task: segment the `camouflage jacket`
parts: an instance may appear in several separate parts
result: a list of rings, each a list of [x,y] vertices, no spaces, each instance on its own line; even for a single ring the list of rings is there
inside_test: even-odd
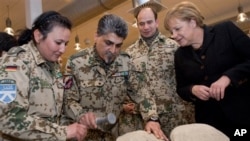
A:
[[[59,70],[59,65],[57,64],[45,61],[38,51],[32,41],[30,43],[22,46],[13,48],[1,58],[0,75],[0,124],[0,131],[6,136],[18,138],[22,140],[66,140],[66,126],[60,126],[57,124],[59,117],[61,114],[63,99],[63,84],[62,75]]]
[[[149,92],[154,99],[157,105],[158,114],[169,113],[174,112],[175,109],[172,107],[176,107],[175,105],[180,108],[180,99],[176,92],[176,87],[174,67],[174,54],[177,48],[178,48],[178,44],[174,41],[164,36],[164,35],[159,34],[152,43],[152,44],[149,48],[143,38],[139,38],[136,42],[126,49],[126,51],[131,57],[134,67],[135,65],[135,70],[139,79],[138,83],[141,83],[146,86]]]
[[[144,89],[143,88],[138,91],[136,91],[141,86],[137,83],[133,84],[133,82],[138,82],[133,79],[137,78],[132,74],[136,74],[131,71],[131,66],[129,62],[129,57],[126,53],[121,53],[114,61],[110,66],[106,65],[98,56],[94,48],[87,48],[70,57],[67,62],[66,66],[67,70],[65,71],[67,74],[75,76],[77,87],[72,87],[69,89],[65,90],[65,95],[67,98],[65,101],[67,106],[66,111],[67,115],[72,118],[70,119],[77,120],[83,114],[87,112],[94,112],[97,117],[103,117],[110,113],[114,113],[118,117],[122,109],[122,104],[124,99],[131,91],[135,91],[140,94],[136,95],[131,93],[130,97],[136,102],[141,104],[140,111],[144,119],[147,120],[152,115],[156,115],[156,106],[154,101],[148,93],[144,93]],[[102,131],[109,131],[111,127],[105,126],[99,127]]]

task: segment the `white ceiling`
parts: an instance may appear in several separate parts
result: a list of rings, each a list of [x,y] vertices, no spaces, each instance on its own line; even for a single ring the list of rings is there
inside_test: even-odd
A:
[[[125,40],[123,48],[125,48],[132,43],[138,38],[138,30],[130,25],[134,20],[132,14],[126,12],[132,8],[132,0],[42,0],[43,11],[52,10],[58,11],[71,19],[74,25],[70,42],[65,54],[63,55],[63,59],[65,59],[74,52],[74,39],[76,32],[79,36],[81,44],[83,48],[89,46],[93,44],[93,37],[96,30],[97,21],[103,14],[107,13],[111,13],[116,14],[124,18],[128,22],[129,26],[129,37]],[[248,15],[250,18],[250,0],[189,0],[197,5],[200,9],[205,18],[205,24],[213,24],[225,20],[235,20],[238,13],[237,10],[239,3],[243,6],[243,9]],[[5,21],[8,16],[7,7],[9,4],[9,16],[12,22],[12,26],[14,30],[21,29],[25,27],[25,0],[0,0],[1,3],[0,8],[0,30],[3,31],[5,27]],[[163,22],[165,14],[167,10],[165,10],[159,13],[160,26],[159,28],[162,33],[168,35],[168,33],[163,27]],[[184,0],[161,0],[162,4],[169,8],[175,4]],[[241,25],[242,30],[250,29],[250,21]]]

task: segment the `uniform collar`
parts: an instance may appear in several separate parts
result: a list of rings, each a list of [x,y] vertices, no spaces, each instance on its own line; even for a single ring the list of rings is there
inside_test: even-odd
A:
[[[152,45],[157,42],[160,43],[165,44],[166,36],[165,36],[159,32],[159,33],[154,39],[151,44]],[[138,45],[142,44],[145,44],[146,46],[146,43],[142,37],[140,36],[138,40],[137,39],[136,44],[140,44]]]
[[[35,61],[38,66],[43,66],[45,68],[54,75],[56,75],[56,78],[57,77],[59,77],[61,76],[57,76],[58,75],[61,75],[59,74],[60,72],[59,64],[58,64],[55,62],[51,62],[47,61],[43,58],[35,45],[33,41],[31,41],[27,44],[29,44],[28,47],[32,53],[33,56]]]
[[[37,65],[39,65],[47,62],[41,55],[34,43],[35,42],[31,41],[27,44],[30,44],[28,46],[33,55],[35,61]]]

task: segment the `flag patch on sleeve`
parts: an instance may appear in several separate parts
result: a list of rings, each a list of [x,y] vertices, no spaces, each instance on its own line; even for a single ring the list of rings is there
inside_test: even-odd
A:
[[[9,72],[13,72],[17,71],[19,67],[17,66],[6,66],[5,69],[5,71]]]

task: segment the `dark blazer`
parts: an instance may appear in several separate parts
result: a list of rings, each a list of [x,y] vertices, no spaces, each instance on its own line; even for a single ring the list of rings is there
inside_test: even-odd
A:
[[[177,94],[185,100],[194,102],[196,110],[196,118],[197,122],[202,122],[209,123],[215,126],[220,126],[225,124],[236,125],[250,125],[250,103],[250,39],[247,35],[231,22],[224,22],[211,27],[204,26],[204,39],[201,47],[198,51],[194,51],[191,46],[179,47],[175,54],[175,65],[177,85]],[[226,89],[224,99],[220,101],[217,101],[213,99],[206,101],[202,101],[191,94],[191,89],[193,85],[204,85],[209,86],[223,75],[229,76],[231,83]]]

